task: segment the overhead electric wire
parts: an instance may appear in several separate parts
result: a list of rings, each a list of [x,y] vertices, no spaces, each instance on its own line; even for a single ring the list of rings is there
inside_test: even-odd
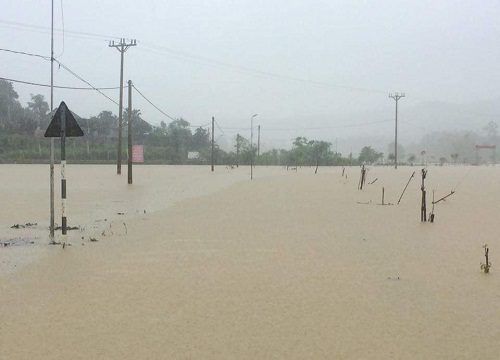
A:
[[[97,88],[81,77],[70,69],[65,65],[59,61],[54,59],[54,61],[58,63],[60,66],[78,79],[85,83],[91,87],[102,95],[109,100],[115,104],[119,106],[119,103],[118,103],[102,92]]]
[[[215,119],[215,123],[220,131],[221,131],[222,134],[227,137],[227,136],[219,125]]]
[[[47,27],[33,25],[22,23],[3,20],[0,20],[0,28],[1,27],[6,27],[13,28],[19,30],[25,30],[38,32],[45,33],[50,33],[51,29]],[[58,33],[62,33],[64,31],[66,35],[76,37],[99,38],[107,41],[110,39],[120,39],[124,37],[112,36],[85,32],[64,30],[55,28],[54,31]],[[27,29],[18,28],[20,27],[24,27]],[[12,27],[16,25],[18,27]],[[2,24],[7,24],[5,25],[1,25]]]
[[[152,106],[161,113],[170,119],[174,121],[179,120],[175,118],[174,118],[166,113],[162,110],[150,100],[140,91],[137,89],[135,85],[131,85],[134,89],[136,91]],[[189,127],[196,128],[205,127],[211,124],[209,123],[202,125],[189,125]]]
[[[62,53],[55,57],[56,58],[60,57],[64,54],[65,48],[65,30],[64,17],[63,0],[61,0],[61,10],[62,28]]]
[[[153,103],[141,92],[137,89],[135,85],[132,85],[132,86],[137,93],[138,93],[151,105],[157,110],[170,119],[175,121],[176,119],[167,114]]]
[[[349,124],[332,126],[324,127],[305,127],[283,128],[263,128],[263,131],[267,132],[268,131],[282,131],[305,130],[324,130],[340,128],[345,128],[362,126],[389,122],[393,120],[383,120],[381,121],[376,121],[363,123]],[[235,128],[223,127],[223,129],[230,130],[249,130],[249,128],[243,127],[239,128]]]
[[[2,51],[17,54],[29,56],[42,58],[42,59],[50,61],[50,56],[44,56],[42,55],[25,52],[12,50],[3,48],[0,48],[0,51]]]
[[[416,125],[412,123],[405,121],[401,121],[400,119],[400,122],[414,127],[420,129],[424,131],[426,131],[428,130],[424,127]]]
[[[99,88],[85,87],[77,87],[63,86],[59,86],[53,85],[54,88],[70,90],[91,90],[95,91],[96,89],[101,90],[116,90],[120,88],[121,87],[103,87]],[[11,82],[25,84],[34,86],[47,87],[51,87],[51,85],[47,84],[43,84],[25,81],[12,79],[8,78],[0,77],[0,80],[10,81]]]
[[[60,88],[84,90],[96,90],[111,101],[117,104],[116,102],[100,91],[101,89],[94,86],[85,80],[74,72],[61,62],[55,59],[53,60],[58,63],[60,67],[67,71],[81,81],[82,81],[91,87],[89,88],[84,88],[58,87]],[[8,49],[0,48],[0,51],[10,52],[11,53],[29,56],[41,58],[45,60],[50,61],[50,57],[37,54],[20,51],[17,51]],[[5,80],[33,85],[40,86],[48,86],[46,85],[33,83],[25,82],[18,80],[9,79],[5,79]],[[115,88],[101,88],[104,90],[119,89],[119,87]]]
[[[152,44],[142,41],[140,50],[146,50],[148,47],[150,51],[183,59],[189,61],[204,65],[228,69],[246,74],[252,74],[272,78],[278,80],[283,80],[295,82],[304,83],[347,90],[387,94],[387,91],[376,89],[370,89],[358,87],[353,87],[312,80],[304,79],[255,69],[242,67],[229,64],[223,62],[202,57],[185,52],[178,51],[165,47]]]
[[[303,83],[352,91],[357,91],[386,94],[389,92],[378,89],[371,89],[359,87],[354,87],[301,78],[264,71],[256,69],[242,67],[203,57],[186,52],[178,51],[165,47],[141,41],[141,46],[137,49],[148,51],[162,55],[167,55],[173,57],[207,66],[210,66],[218,68],[227,69],[249,75],[254,75],[271,78],[277,80],[282,80]],[[82,32],[70,31],[64,31],[63,28],[62,33],[90,36],[108,40],[116,37]],[[50,29],[40,26],[36,26],[32,25],[0,20],[0,24],[2,23],[48,31]],[[58,28],[57,32],[62,32]]]

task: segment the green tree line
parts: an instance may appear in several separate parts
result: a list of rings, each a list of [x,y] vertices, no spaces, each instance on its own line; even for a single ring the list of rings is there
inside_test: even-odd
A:
[[[0,162],[47,162],[50,158],[50,141],[43,136],[53,114],[49,113],[49,107],[43,95],[30,93],[31,99],[24,108],[20,103],[18,95],[11,82],[0,80]],[[200,127],[194,129],[189,122],[181,118],[176,119],[169,123],[161,122],[159,126],[154,126],[142,119],[140,110],[134,109],[131,113],[134,143],[144,145],[144,157],[146,163],[178,164],[206,164],[211,162],[212,148],[209,130]],[[214,147],[214,163],[234,166],[254,164],[299,166],[314,165],[338,165],[356,162],[356,159],[346,159],[331,150],[331,143],[298,137],[293,142],[292,150],[275,149],[258,154],[255,146],[250,146],[250,141],[238,134],[235,140],[234,150],[224,151],[215,142]],[[73,114],[84,133],[84,137],[67,139],[67,156],[70,161],[79,162],[115,162],[117,157],[118,117],[110,111],[105,110],[89,118],[81,118],[77,114]],[[124,109],[123,124],[123,139],[127,138],[128,112]],[[188,159],[188,152],[195,152],[199,155],[193,159]],[[56,159],[60,156],[56,150]],[[56,146],[60,140],[56,138]],[[121,151],[126,152],[126,146]]]
[[[31,94],[26,108],[20,104],[18,95],[11,82],[0,80],[0,163],[23,162],[27,163],[48,162],[50,158],[50,141],[43,136],[52,116],[48,105],[42,94]],[[350,154],[344,157],[339,153],[332,151],[332,144],[326,141],[312,140],[299,136],[291,141],[291,150],[274,149],[258,154],[256,146],[251,146],[250,141],[239,134],[233,139],[235,144],[233,149],[227,152],[214,143],[214,158],[215,164],[239,166],[252,164],[292,166],[381,164],[390,164],[394,162],[393,143],[389,145],[387,156],[369,146],[365,146],[357,157]],[[144,145],[144,159],[147,164],[211,164],[212,147],[209,130],[201,127],[195,128],[187,121],[181,118],[173,120],[169,123],[161,122],[159,126],[153,126],[143,119],[140,109],[133,109],[131,116],[133,123],[133,143]],[[425,135],[421,143],[410,145],[406,154],[402,145],[398,144],[398,162],[405,164],[434,162],[447,163],[449,158],[454,163],[478,163],[475,145],[479,143],[495,145],[500,141],[498,126],[495,122],[491,122],[483,129],[484,137],[471,132],[460,133],[454,132],[436,132]],[[68,138],[66,151],[68,160],[75,162],[90,163],[116,163],[119,121],[117,116],[110,111],[105,110],[89,118],[82,118],[74,114],[77,121],[85,133],[82,138]],[[123,139],[126,144],[128,113],[124,109],[123,124]],[[188,158],[188,152],[195,152],[199,155],[193,159]],[[126,159],[127,146],[123,145],[122,153]],[[490,162],[496,157],[492,153],[486,161]],[[58,159],[59,151],[54,155]]]

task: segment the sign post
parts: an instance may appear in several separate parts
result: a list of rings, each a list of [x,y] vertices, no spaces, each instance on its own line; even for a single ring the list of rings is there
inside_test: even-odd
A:
[[[66,205],[67,188],[65,172],[66,166],[66,148],[65,150],[66,137],[80,137],[84,135],[82,130],[71,112],[65,103],[62,101],[50,123],[44,135],[46,137],[61,137],[61,188],[62,210],[62,242],[63,248],[65,247],[67,234],[67,228]]]

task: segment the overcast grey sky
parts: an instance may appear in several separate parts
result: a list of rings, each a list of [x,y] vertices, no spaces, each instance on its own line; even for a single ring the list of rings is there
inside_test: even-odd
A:
[[[426,101],[443,101],[453,103],[469,103],[497,99],[500,80],[500,0],[370,1],[336,0],[325,1],[261,0],[243,1],[55,0],[55,55],[59,61],[96,87],[119,86],[119,51],[108,47],[108,41],[120,38],[137,39],[137,45],[125,53],[125,80],[130,79],[143,94],[172,117],[183,117],[194,125],[207,124],[214,115],[229,139],[237,132],[248,133],[251,114],[259,113],[254,124],[260,124],[268,139],[287,141],[298,134],[331,141],[354,129],[364,136],[376,132],[393,132],[394,102],[386,96],[390,92],[407,92],[400,106],[402,118],[405,110]],[[51,0],[0,1],[0,48],[50,56]],[[50,61],[0,51],[0,77],[46,84],[50,84]],[[64,100],[73,111],[84,117],[96,115],[104,109],[118,113],[118,107],[96,91],[55,90],[54,105]],[[153,124],[171,121],[134,93],[134,108],[140,108],[144,119]],[[87,86],[63,69],[55,68],[55,86]],[[50,89],[18,84],[14,84],[24,105],[32,93],[40,93],[50,100]],[[118,102],[118,90],[104,92]],[[325,129],[312,131],[296,129],[301,127]]]

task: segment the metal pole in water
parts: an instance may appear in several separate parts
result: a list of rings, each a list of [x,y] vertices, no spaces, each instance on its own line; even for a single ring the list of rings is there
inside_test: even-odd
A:
[[[67,231],[66,204],[66,180],[65,176],[66,160],[65,141],[66,143],[66,110],[64,106],[60,106],[61,110],[61,188],[62,210],[62,237],[61,241],[64,249],[66,243]]]
[[[55,243],[54,228],[54,166],[54,145],[55,141],[54,138],[51,138],[50,153],[50,228],[50,243],[53,244]],[[54,0],[52,0],[51,30],[51,80],[50,103],[50,109],[52,114],[53,108],[53,97],[54,63],[54,38],[53,34],[54,24]]]

